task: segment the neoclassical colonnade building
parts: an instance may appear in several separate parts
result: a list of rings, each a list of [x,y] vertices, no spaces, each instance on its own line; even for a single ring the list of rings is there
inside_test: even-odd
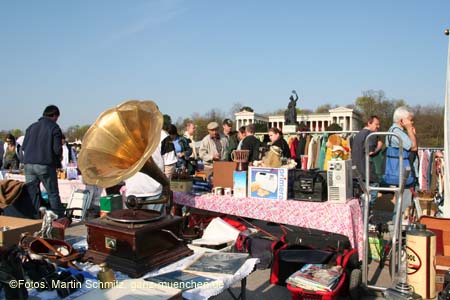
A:
[[[325,131],[328,126],[335,123],[342,127],[343,131],[359,131],[362,127],[362,121],[360,115],[352,109],[343,106],[331,109],[326,113],[321,113],[299,114],[297,117],[297,122],[305,124],[310,131],[315,132]],[[276,127],[283,131],[285,120],[284,115],[277,115],[267,116],[245,110],[235,113],[236,124],[236,128],[250,124],[266,124],[269,128]]]

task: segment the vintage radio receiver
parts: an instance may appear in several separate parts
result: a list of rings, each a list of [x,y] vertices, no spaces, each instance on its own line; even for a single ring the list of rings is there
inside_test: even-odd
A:
[[[319,169],[303,170],[295,169],[295,178],[292,187],[292,193],[291,197],[296,200],[312,201],[316,202],[320,202],[327,201],[327,175],[325,171],[320,171]]]
[[[328,163],[328,201],[335,203],[345,203],[352,198],[353,192],[352,167],[352,160],[329,160]]]

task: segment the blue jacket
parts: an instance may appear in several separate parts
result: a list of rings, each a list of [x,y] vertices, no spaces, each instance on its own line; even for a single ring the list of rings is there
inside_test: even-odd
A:
[[[24,164],[34,164],[47,165],[53,167],[57,167],[60,163],[62,156],[62,140],[61,142],[62,132],[58,124],[47,117],[41,117],[38,121],[29,126],[26,131],[22,148],[24,152]]]

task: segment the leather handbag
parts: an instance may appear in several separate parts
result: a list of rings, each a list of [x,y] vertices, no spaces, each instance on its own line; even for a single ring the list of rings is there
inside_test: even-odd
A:
[[[64,267],[69,266],[76,269],[80,269],[72,262],[82,256],[79,252],[72,248],[72,246],[66,242],[62,240],[46,239],[36,236],[24,235],[20,241],[20,245],[23,249],[28,250],[30,256],[36,259],[40,258],[44,258],[49,260],[55,263],[60,266]]]

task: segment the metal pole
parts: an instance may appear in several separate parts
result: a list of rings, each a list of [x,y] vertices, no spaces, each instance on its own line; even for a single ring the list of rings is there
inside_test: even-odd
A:
[[[381,291],[385,290],[385,287],[373,286],[368,286],[368,257],[369,253],[368,236],[368,231],[369,199],[371,191],[390,191],[395,193],[397,202],[396,204],[397,210],[394,222],[394,232],[392,237],[391,258],[390,266],[391,268],[391,280],[393,284],[400,266],[401,260],[401,222],[404,182],[405,175],[403,169],[403,142],[401,138],[397,133],[391,132],[373,132],[367,136],[364,144],[365,150],[365,184],[363,188],[365,194],[363,206],[363,225],[364,229],[363,236],[362,282],[362,286],[371,289]],[[368,141],[371,136],[389,136],[389,135],[397,138],[399,142],[399,187],[374,187],[370,186],[370,168],[369,145]]]

